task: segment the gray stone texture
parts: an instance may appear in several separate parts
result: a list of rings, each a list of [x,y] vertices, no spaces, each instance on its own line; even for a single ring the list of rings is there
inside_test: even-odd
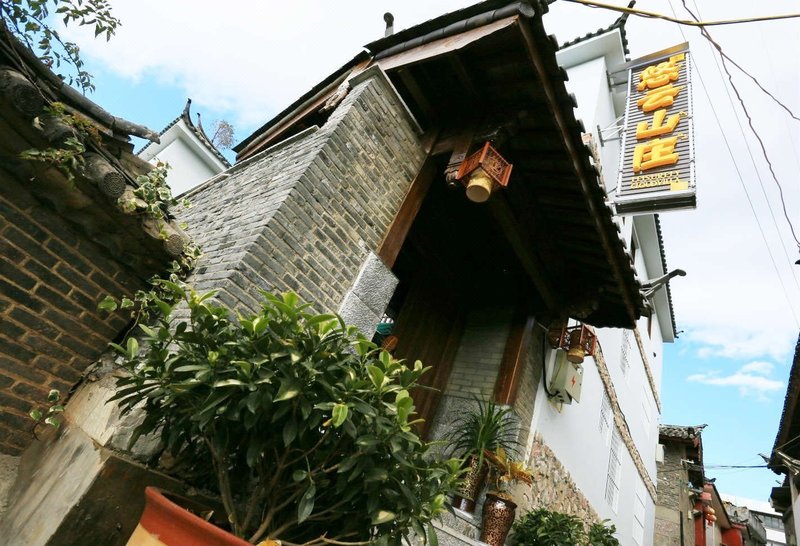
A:
[[[694,544],[694,519],[684,519],[684,536],[682,542],[680,536],[680,517],[686,518],[691,513],[692,505],[689,496],[689,477],[687,467],[680,462],[688,457],[686,445],[678,441],[664,441],[664,462],[657,464],[658,495],[656,508],[654,542],[654,546],[673,546],[681,543],[689,546]]]
[[[414,122],[397,94],[383,74],[372,69],[356,83],[322,128],[308,131],[289,142],[277,145],[229,171],[229,176],[205,185],[189,195],[194,207],[182,212],[181,219],[189,223],[189,232],[205,252],[189,282],[202,290],[218,289],[218,300],[241,311],[255,311],[260,307],[258,289],[273,291],[293,290],[304,300],[313,302],[316,311],[337,311],[354,282],[370,250],[377,250],[425,157]],[[376,312],[378,300],[364,297],[361,303]]]
[[[374,252],[369,252],[352,287],[345,297],[339,309],[339,313],[346,323],[355,325],[367,338],[371,338],[391,298],[398,283],[398,279]]]
[[[520,486],[520,494],[515,498],[524,499],[518,509],[518,514],[537,508],[544,508],[578,517],[587,526],[600,520],[598,515],[554,453],[543,441],[537,433],[533,439],[530,457],[528,462],[533,474],[533,487]]]

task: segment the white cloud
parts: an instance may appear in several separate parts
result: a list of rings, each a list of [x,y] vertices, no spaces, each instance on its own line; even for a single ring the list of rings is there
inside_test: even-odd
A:
[[[134,81],[148,78],[183,88],[198,106],[233,112],[235,123],[251,126],[260,125],[357,54],[365,44],[383,36],[384,28],[383,13],[388,10],[395,13],[397,28],[404,28],[471,2],[464,0],[400,2],[396,0],[377,2],[306,0],[275,2],[260,0],[231,0],[222,3],[210,0],[120,0],[113,3],[113,12],[123,23],[109,42],[94,39],[89,28],[69,27],[61,32],[80,45],[84,56],[118,76]]]
[[[741,367],[740,370],[741,372],[745,372],[763,375],[767,376],[770,375],[775,366],[772,363],[764,361],[753,361]]]
[[[689,375],[686,381],[721,387],[736,387],[742,396],[754,395],[760,399],[766,399],[767,393],[782,392],[786,386],[783,382],[765,377],[772,371],[773,367],[772,363],[761,361],[755,361],[742,366],[732,374],[723,375],[716,371]]]

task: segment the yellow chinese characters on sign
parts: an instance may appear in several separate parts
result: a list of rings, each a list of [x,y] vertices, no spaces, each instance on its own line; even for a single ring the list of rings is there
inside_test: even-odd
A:
[[[634,173],[641,174],[656,168],[678,164],[681,155],[675,150],[679,140],[687,136],[677,131],[683,118],[687,116],[686,111],[671,111],[677,97],[684,90],[684,86],[672,85],[680,78],[681,70],[685,68],[683,62],[686,56],[682,53],[670,57],[665,61],[646,67],[640,74],[636,88],[642,95],[636,102],[637,107],[645,114],[653,113],[650,120],[640,121],[637,126],[635,134],[637,143],[634,149],[631,168]],[[677,179],[663,178],[660,184],[669,184],[672,190],[686,189],[687,183]]]

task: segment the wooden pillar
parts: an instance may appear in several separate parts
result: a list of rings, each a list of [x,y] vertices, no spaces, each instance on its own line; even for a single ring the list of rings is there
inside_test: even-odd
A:
[[[411,184],[409,189],[377,253],[387,267],[391,269],[394,265],[405,240],[437,173],[436,165],[433,157],[429,155]]]
[[[522,374],[528,354],[534,323],[534,318],[528,312],[526,307],[518,306],[514,313],[502,360],[495,385],[493,398],[496,403],[507,405],[512,405],[516,400]]]

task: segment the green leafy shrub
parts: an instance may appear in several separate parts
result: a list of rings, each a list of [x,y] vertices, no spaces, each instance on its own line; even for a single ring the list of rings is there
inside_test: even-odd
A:
[[[146,416],[134,435],[158,433],[175,459],[195,470],[195,482],[218,489],[234,533],[255,543],[266,537],[310,545],[332,541],[397,543],[413,529],[422,537],[432,534],[431,520],[444,510],[446,495],[454,491],[459,460],[437,461],[413,430],[414,406],[409,393],[425,370],[419,361],[412,368],[375,347],[332,315],[313,315],[292,293],[277,297],[266,293],[261,312],[234,320],[229,310],[211,302],[213,293],[201,295],[178,284],[161,281],[188,309],[188,318],[176,318],[169,303],[157,300],[158,320],[154,327],[140,326],[144,334],[142,347],[133,337],[117,349],[123,356],[128,374],[119,379],[116,398],[124,412],[143,404]],[[201,469],[213,468],[213,480]]]
[[[608,520],[603,520],[602,522],[592,524],[589,528],[587,536],[588,540],[588,546],[619,546],[619,540],[614,536],[616,533],[616,527]]]
[[[517,546],[574,546],[584,543],[585,536],[583,524],[577,517],[542,509],[538,509],[527,513],[514,523],[512,541]]]

